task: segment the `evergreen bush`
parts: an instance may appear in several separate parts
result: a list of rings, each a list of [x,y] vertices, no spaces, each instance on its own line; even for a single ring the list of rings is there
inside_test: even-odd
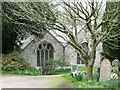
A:
[[[26,61],[18,51],[14,51],[6,55],[2,55],[2,59],[0,61],[2,65],[2,68],[1,69],[5,71],[18,70],[24,70],[30,68],[30,64]]]

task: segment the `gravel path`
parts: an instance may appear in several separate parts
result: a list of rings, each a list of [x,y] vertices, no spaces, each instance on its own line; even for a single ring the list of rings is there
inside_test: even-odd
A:
[[[0,77],[1,80],[2,78],[2,86],[1,84],[2,88],[65,88],[65,87],[68,88],[69,87],[67,84],[67,87],[63,84],[65,83],[66,85],[66,80],[61,76],[63,75],[48,75],[42,76],[44,75],[40,76],[34,76],[20,75],[2,75],[2,77]]]

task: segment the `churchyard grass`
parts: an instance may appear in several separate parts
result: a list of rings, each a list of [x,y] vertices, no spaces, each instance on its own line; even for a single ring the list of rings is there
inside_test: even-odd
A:
[[[79,66],[78,69],[78,71],[85,71],[86,72],[87,71],[86,67],[82,66]],[[93,73],[97,71],[98,66],[95,66],[93,69]]]
[[[40,72],[41,71],[36,69],[32,68],[34,69],[30,69],[20,70],[15,70],[9,71],[1,70],[0,73],[2,73],[5,74],[3,73],[8,74],[17,74],[26,75],[30,75],[35,76],[42,75],[42,73]],[[59,70],[58,70],[50,74],[47,75],[55,75],[66,74],[70,73],[70,69],[61,69]]]
[[[118,80],[114,79],[112,79],[105,82],[101,82],[103,83],[100,82],[101,86],[102,85],[107,88],[120,88],[120,86]]]
[[[118,80],[110,80],[106,82],[98,82],[99,78],[98,74],[97,73],[97,68],[99,67],[94,67],[93,70],[93,74],[94,72],[93,77],[93,81],[87,81],[87,79],[86,75],[83,75],[82,80],[80,81],[76,80],[76,78],[74,78],[69,74],[64,75],[63,77],[65,78],[70,82],[71,82],[74,88],[118,88]],[[86,73],[86,68],[84,67],[78,67],[78,71],[85,71]]]
[[[82,81],[78,81],[74,78],[71,78],[73,77],[69,74],[62,76],[68,80],[68,81],[72,83],[74,89],[75,88],[106,88],[104,86],[100,84],[96,81],[87,81],[83,76],[83,80]]]
[[[93,70],[94,74],[93,75],[93,81],[89,81],[87,80],[87,76],[85,75],[82,76],[82,80],[80,81],[75,78],[73,78],[70,74],[70,70],[64,70],[58,71],[53,73],[52,75],[55,75],[64,74],[62,77],[68,82],[72,85],[73,88],[118,88],[118,80],[110,80],[106,82],[98,82],[98,76],[96,75],[97,73],[97,67],[94,67]],[[3,73],[12,74],[10,73],[17,74],[31,75],[34,76],[42,74],[36,70],[32,69],[31,70],[29,69],[27,70],[21,70],[7,71],[0,71],[0,73]],[[86,68],[84,67],[78,67],[78,71],[86,71]]]

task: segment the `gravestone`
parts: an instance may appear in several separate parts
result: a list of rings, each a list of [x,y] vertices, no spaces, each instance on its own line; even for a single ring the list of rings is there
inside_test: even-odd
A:
[[[101,64],[100,69],[100,77],[99,81],[102,82],[109,80],[111,77],[111,64],[109,60],[108,59],[104,59]]]
[[[119,64],[119,60],[118,59],[114,59],[116,60],[112,61],[112,67],[119,69],[118,68]]]
[[[114,69],[113,73],[115,73],[119,75],[119,68],[118,70],[119,66],[119,62],[120,63],[118,59],[116,59],[112,62],[112,66]]]
[[[72,65],[71,68],[71,72],[75,72],[77,69],[77,65]]]

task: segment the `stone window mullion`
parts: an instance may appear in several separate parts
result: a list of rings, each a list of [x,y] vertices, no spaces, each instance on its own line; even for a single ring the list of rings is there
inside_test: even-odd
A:
[[[50,50],[48,50],[48,61],[50,58]]]
[[[41,66],[46,64],[45,63],[44,64],[45,60],[53,59],[54,58],[54,54],[52,45],[51,44],[43,43],[39,45],[37,52],[37,66]],[[38,63],[39,63],[39,64],[38,65]]]
[[[39,56],[40,60],[40,67],[42,65],[41,60],[41,50],[39,50],[40,54],[40,58]]]

